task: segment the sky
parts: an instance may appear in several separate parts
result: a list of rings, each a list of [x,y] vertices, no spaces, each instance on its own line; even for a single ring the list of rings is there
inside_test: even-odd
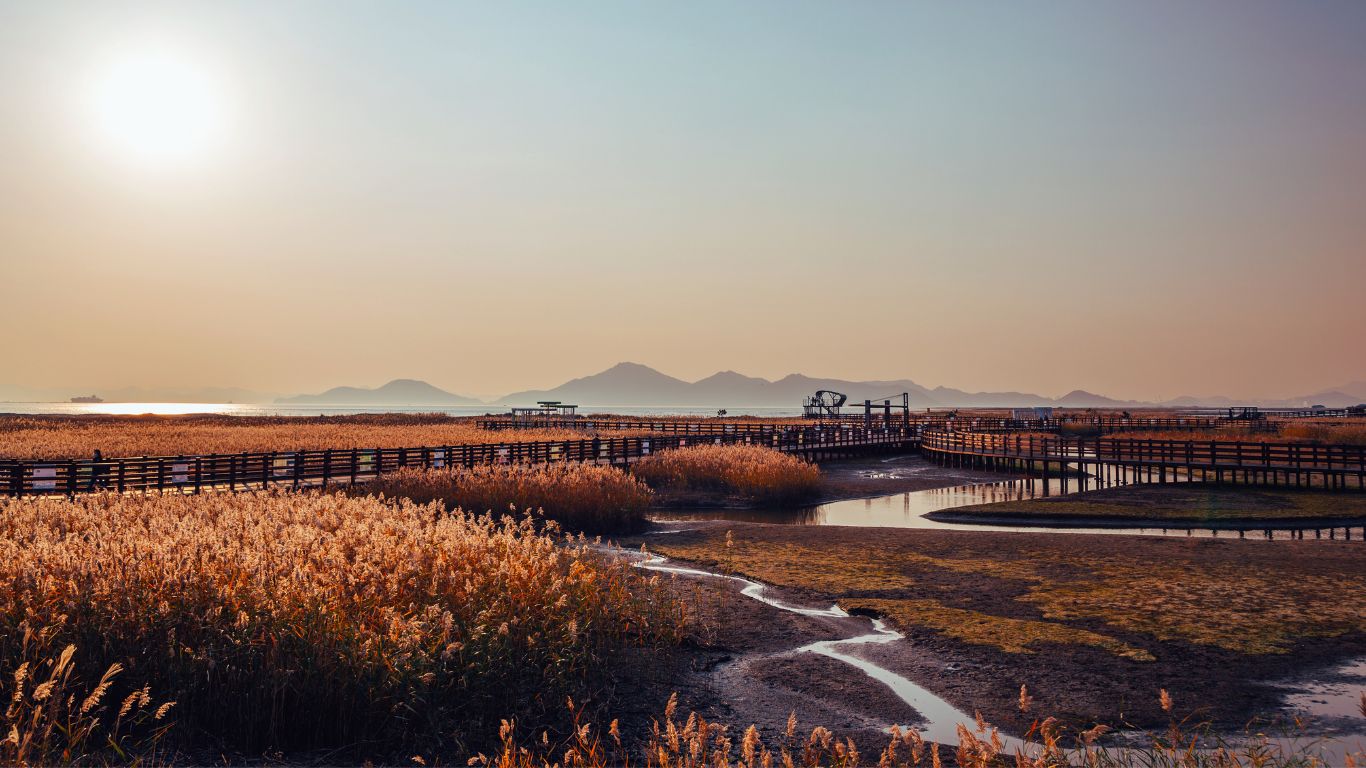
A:
[[[7,331],[0,384],[20,387],[237,386],[285,394],[413,377],[475,397],[550,385],[630,359],[691,380],[726,368],[773,379],[792,372],[851,379],[911,378],[924,385],[1058,395],[1075,388],[1144,401],[1186,395],[1288,397],[1366,378],[1366,5],[1358,2],[775,2],[381,3],[377,2],[89,3],[0,1],[0,326]]]

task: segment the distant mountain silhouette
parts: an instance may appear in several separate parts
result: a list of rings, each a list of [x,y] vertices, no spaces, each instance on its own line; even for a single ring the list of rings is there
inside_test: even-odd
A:
[[[1319,404],[1335,409],[1366,402],[1366,381],[1354,381],[1299,397],[1238,399],[1219,395],[1178,397],[1158,403],[1120,400],[1078,389],[1056,398],[1021,392],[970,392],[941,386],[929,389],[907,379],[856,381],[791,374],[774,381],[726,370],[691,383],[637,363],[625,362],[593,375],[575,379],[550,389],[511,393],[492,402],[522,406],[549,399],[600,408],[612,406],[685,406],[719,408],[772,407],[797,408],[804,397],[822,389],[846,393],[853,405],[867,398],[878,402],[909,391],[911,408],[1062,406],[1080,408],[1108,408],[1149,406],[1222,408],[1235,405],[1298,408]],[[74,394],[96,392],[107,402],[212,402],[267,403],[273,396],[235,387],[164,388],[146,387],[103,388],[85,382],[73,387],[39,389],[0,385],[0,402],[65,402]],[[421,405],[444,406],[485,404],[481,400],[454,394],[418,380],[396,379],[378,388],[338,387],[319,393],[274,398],[276,404],[311,405]]]
[[[1057,405],[1073,407],[1114,407],[1126,405],[1133,405],[1134,401],[1121,401],[1078,389],[1070,392],[1056,400]]]
[[[411,379],[396,379],[380,387],[371,389],[343,386],[330,389],[320,394],[278,398],[274,401],[279,404],[391,405],[477,405],[482,401],[444,391],[425,382]]]
[[[1341,408],[1366,402],[1366,397],[1337,390],[1331,390],[1280,402],[1286,407],[1303,407],[1313,405],[1323,405],[1329,408]]]
[[[798,407],[804,397],[822,389],[843,392],[854,403],[869,400],[899,399],[901,392],[909,392],[911,408],[946,407],[997,407],[1055,405],[1062,401],[1025,393],[973,393],[942,387],[931,390],[908,379],[856,381],[791,374],[775,381],[745,375],[732,371],[723,371],[692,383],[667,375],[641,364],[625,362],[593,375],[572,380],[554,388],[513,393],[498,399],[499,403],[526,405],[541,400],[557,400],[589,407],[630,406],[683,406],[729,408],[758,407]],[[1069,405],[1081,406],[1127,404],[1078,390],[1066,396]]]
[[[692,392],[692,384],[664,374],[646,366],[624,361],[598,374],[572,380],[548,390],[533,390],[514,393],[498,399],[500,403],[530,404],[540,400],[557,400],[573,404],[638,406],[659,405],[710,405],[713,401],[704,399],[700,401]]]

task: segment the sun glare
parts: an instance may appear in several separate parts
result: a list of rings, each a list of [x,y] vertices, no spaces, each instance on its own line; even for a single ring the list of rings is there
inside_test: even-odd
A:
[[[175,52],[144,50],[117,58],[96,74],[90,101],[95,126],[109,150],[122,159],[142,165],[157,166],[178,166],[207,160],[226,138],[225,114],[222,89],[211,74],[190,57]]]

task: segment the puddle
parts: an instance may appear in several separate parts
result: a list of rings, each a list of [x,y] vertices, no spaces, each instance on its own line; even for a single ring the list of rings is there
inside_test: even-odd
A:
[[[1285,706],[1295,712],[1309,715],[1331,729],[1336,725],[1345,725],[1357,733],[1361,732],[1366,713],[1362,709],[1366,704],[1366,657],[1353,660],[1324,672],[1316,673],[1313,680],[1289,681],[1286,685],[1297,690],[1285,697]]]

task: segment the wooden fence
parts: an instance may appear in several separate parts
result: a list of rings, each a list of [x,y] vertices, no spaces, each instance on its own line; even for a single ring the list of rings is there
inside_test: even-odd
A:
[[[1090,438],[928,431],[921,436],[921,450],[928,456],[943,461],[988,469],[1042,473],[1043,477],[1088,474],[1104,482],[1110,468],[1126,470],[1126,478],[1163,483],[1180,479],[1328,488],[1335,490],[1366,490],[1366,446],[1165,439]]]
[[[97,461],[83,460],[37,461],[0,460],[0,491],[11,496],[40,495],[71,495],[98,490],[197,493],[208,490],[229,491],[313,487],[362,482],[407,467],[434,468],[488,464],[536,464],[568,462],[627,465],[660,450],[700,444],[755,444],[814,458],[915,447],[916,435],[905,429],[794,427],[758,432],[731,431],[712,434],[668,435],[553,441],[470,444],[406,448],[340,449],[164,457],[134,457]]]
[[[768,434],[796,427],[819,425],[824,428],[856,428],[863,425],[862,414],[855,420],[841,418],[818,422],[699,421],[554,417],[519,419],[506,417],[477,420],[476,425],[484,430],[497,431],[539,428],[579,429],[585,431],[637,431],[664,434],[722,435],[731,433]],[[1211,430],[1223,427],[1227,420],[1196,417],[1144,418],[1067,416],[1046,420],[1030,421],[993,417],[977,417],[968,413],[955,417],[935,413],[931,414],[912,414],[908,425],[914,429],[953,429],[977,432],[1056,431],[1065,427],[1088,428],[1103,433],[1156,430],[1179,431]],[[871,422],[876,428],[894,428],[902,426],[902,418],[896,415],[889,424],[878,414]]]
[[[497,418],[476,420],[476,424],[479,428],[490,431],[501,431],[550,428],[571,429],[594,432],[609,431],[632,431],[655,434],[675,434],[705,436],[722,436],[736,434],[763,435],[780,434],[787,430],[810,428],[817,426],[807,422],[792,421],[788,422],[773,421],[761,422],[727,421],[712,420],[706,421],[617,419],[562,417],[539,417],[528,419]],[[841,425],[853,428],[858,425]],[[828,425],[829,430],[837,425]]]

